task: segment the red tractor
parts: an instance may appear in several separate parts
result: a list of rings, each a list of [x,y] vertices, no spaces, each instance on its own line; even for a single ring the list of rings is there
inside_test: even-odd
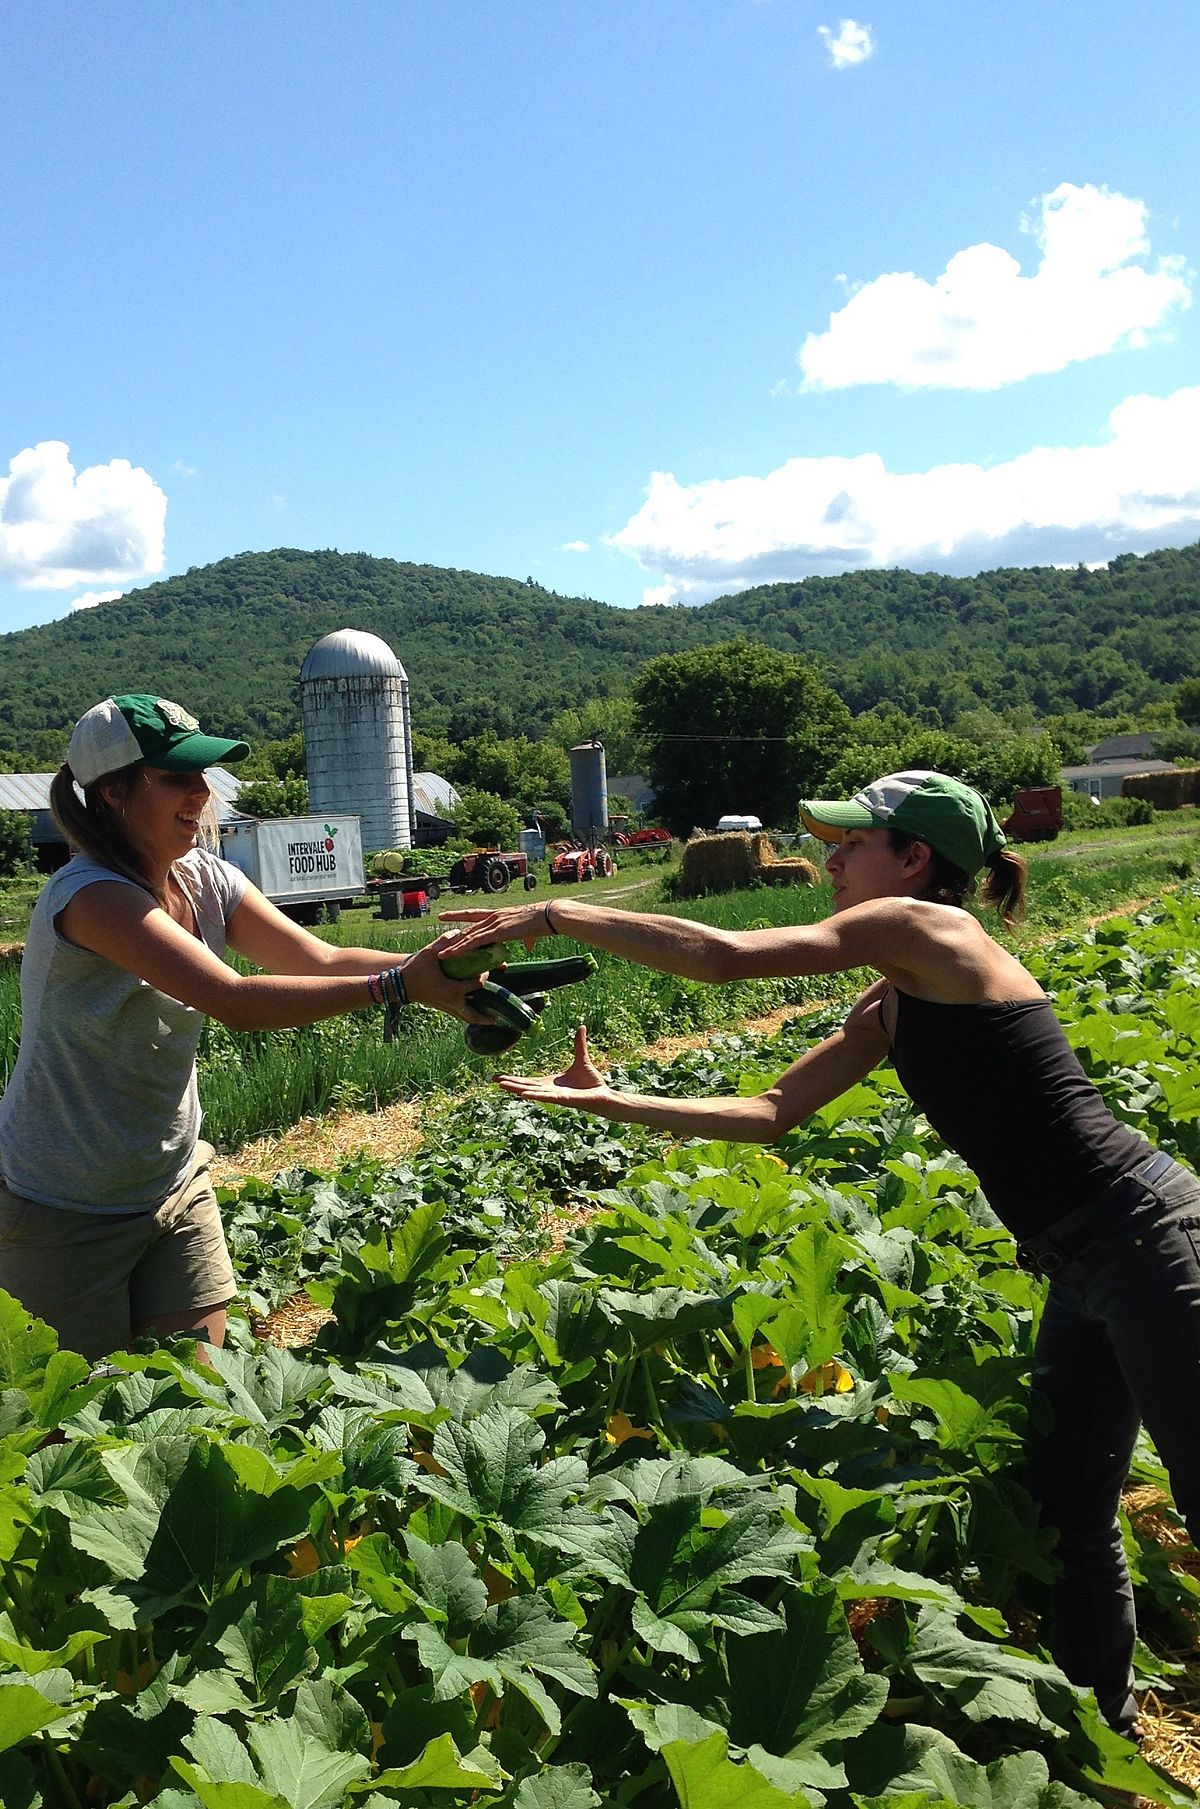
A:
[[[552,861],[549,875],[551,884],[580,883],[609,876],[616,872],[616,863],[610,851],[602,846],[591,847],[560,844]]]
[[[461,857],[452,865],[447,880],[450,889],[457,892],[484,891],[495,894],[507,890],[512,883],[519,882],[527,891],[536,887],[536,877],[530,872],[528,855],[524,852],[508,852],[497,850],[478,850]]]
[[[590,849],[585,848],[561,848],[555,855],[551,865],[549,878],[552,885],[589,882],[596,877],[595,857]]]

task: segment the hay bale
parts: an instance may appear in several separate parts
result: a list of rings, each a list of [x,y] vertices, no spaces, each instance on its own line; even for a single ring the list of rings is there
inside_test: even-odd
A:
[[[1164,772],[1126,776],[1122,781],[1120,796],[1147,800],[1155,809],[1173,809],[1200,802],[1200,766]]]
[[[747,887],[755,877],[751,851],[751,838],[745,831],[690,838],[683,848],[677,886],[679,896],[696,896],[710,892],[720,892]]]
[[[764,831],[754,834],[751,849],[751,858],[756,878],[767,884],[814,885],[820,883],[820,873],[816,866],[804,857],[779,857],[770,838]]]
[[[812,863],[802,858],[781,858],[776,855],[769,836],[762,832],[733,831],[719,834],[696,835],[683,848],[677,886],[678,896],[696,896],[744,888],[755,883],[809,885],[820,883],[820,873]]]

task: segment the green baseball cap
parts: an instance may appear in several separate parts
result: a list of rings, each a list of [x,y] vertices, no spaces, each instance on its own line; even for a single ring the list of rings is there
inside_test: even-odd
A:
[[[932,771],[914,770],[884,776],[847,801],[801,801],[798,812],[806,828],[820,839],[837,844],[850,829],[894,828],[928,843],[933,850],[969,876],[976,875],[1007,842],[988,801],[977,791],[954,778]]]
[[[66,760],[77,783],[83,788],[114,772],[139,763],[173,772],[195,772],[217,763],[241,761],[250,751],[247,742],[203,734],[198,721],[178,704],[149,694],[125,694],[103,700],[83,715],[73,729]]]

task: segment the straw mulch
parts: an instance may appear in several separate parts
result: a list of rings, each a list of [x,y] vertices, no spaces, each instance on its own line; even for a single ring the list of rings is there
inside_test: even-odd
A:
[[[1149,1690],[1141,1700],[1140,1719],[1144,1735],[1142,1753],[1145,1758],[1194,1792],[1200,1793],[1200,1655],[1194,1642],[1166,1652],[1166,1658],[1187,1668],[1172,1680],[1167,1700]],[[1146,1486],[1127,1491],[1123,1504],[1135,1529],[1162,1547],[1172,1568],[1200,1579],[1200,1555],[1190,1542],[1184,1528],[1168,1497],[1156,1488]]]

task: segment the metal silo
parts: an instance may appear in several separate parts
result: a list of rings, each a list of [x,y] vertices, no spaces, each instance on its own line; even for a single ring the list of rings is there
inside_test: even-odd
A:
[[[573,747],[569,752],[571,785],[571,814],[572,828],[577,839],[604,836],[608,827],[608,804],[605,755],[602,742],[594,741]]]
[[[324,637],[312,647],[301,669],[300,680],[310,811],[356,813],[361,817],[363,851],[408,847],[416,840],[408,680],[404,669],[384,640],[364,631],[341,629]]]

